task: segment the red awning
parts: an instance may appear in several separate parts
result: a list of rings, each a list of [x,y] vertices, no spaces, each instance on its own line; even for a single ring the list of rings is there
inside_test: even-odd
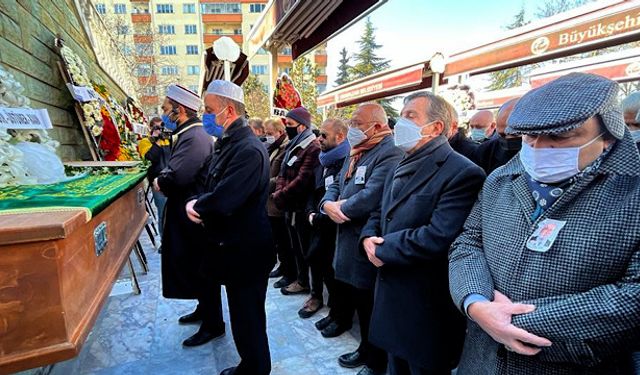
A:
[[[406,67],[383,72],[356,81],[350,82],[335,89],[324,93],[320,95],[317,102],[319,106],[332,106],[341,107],[386,97],[430,87],[432,83],[432,79],[431,72],[428,67],[428,62],[418,64]]]
[[[474,48],[452,54],[449,58],[445,72],[445,77],[462,74],[479,74],[548,60],[640,40],[640,1],[616,1],[596,2],[556,16],[511,31],[501,38]]]
[[[630,49],[608,54],[560,64],[556,64],[533,71],[530,75],[530,83],[533,88],[538,87],[543,85],[570,72],[582,72],[600,75],[618,82],[634,81],[640,79],[640,49]]]

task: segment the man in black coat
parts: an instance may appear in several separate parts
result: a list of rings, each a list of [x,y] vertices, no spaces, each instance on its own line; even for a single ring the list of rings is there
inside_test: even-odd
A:
[[[335,278],[332,263],[335,250],[336,224],[325,214],[318,211],[317,207],[324,195],[327,187],[337,180],[340,171],[349,152],[350,148],[346,138],[348,129],[347,125],[341,119],[327,119],[320,129],[318,140],[320,145],[319,164],[316,171],[316,181],[313,195],[309,198],[305,215],[311,227],[310,244],[304,255],[311,271],[311,296],[304,304],[298,313],[301,318],[308,318],[312,316],[323,307],[323,295],[324,285],[326,285],[330,300],[329,306],[333,308],[336,302],[335,289]],[[325,320],[318,328],[322,329],[330,323]],[[349,318],[353,317],[353,311]]]
[[[269,160],[265,148],[248,127],[245,120],[244,96],[241,88],[231,82],[216,80],[209,85],[205,99],[205,116],[215,115],[214,123],[224,126],[224,134],[216,143],[214,153],[206,170],[205,191],[187,203],[186,210],[192,222],[203,225],[207,238],[207,253],[200,270],[215,281],[225,285],[234,341],[241,360],[238,366],[224,370],[221,375],[265,375],[270,373],[271,365],[266,328],[265,302],[268,276],[275,263],[275,252],[266,207],[269,185]]]
[[[460,131],[458,126],[459,120],[457,112],[453,106],[447,103],[451,118],[451,126],[448,135],[450,145],[455,151],[468,158],[471,159],[475,153],[478,146],[478,144],[467,137],[464,132]]]
[[[372,214],[361,234],[362,245],[371,263],[378,268],[373,311],[371,320],[370,339],[372,343],[388,352],[390,375],[449,374],[459,360],[465,333],[465,319],[457,310],[449,296],[448,277],[448,252],[451,244],[459,233],[482,185],[485,176],[482,170],[466,158],[453,151],[446,138],[451,120],[445,99],[427,92],[418,92],[407,97],[395,130],[395,144],[408,154],[387,176],[380,208]]]
[[[201,226],[195,224],[188,219],[184,204],[187,198],[193,195],[197,187],[197,176],[199,168],[213,149],[213,139],[205,132],[196,112],[201,107],[201,101],[198,95],[179,85],[170,85],[163,106],[163,120],[167,128],[173,130],[171,152],[167,166],[153,182],[156,191],[161,191],[167,198],[165,220],[167,224],[163,232],[162,271],[163,296],[167,298],[190,299],[198,299],[198,306],[194,312],[178,319],[181,324],[202,322],[198,332],[183,342],[184,347],[201,345],[224,334],[225,330],[222,315],[219,286],[210,286],[199,277],[196,272],[200,266],[203,254],[204,231]]]
[[[507,120],[518,99],[514,98],[506,102],[500,108],[496,120],[496,136],[480,144],[473,155],[472,160],[483,169],[487,175],[508,162],[519,152],[522,146],[522,138],[519,136],[506,134]]]

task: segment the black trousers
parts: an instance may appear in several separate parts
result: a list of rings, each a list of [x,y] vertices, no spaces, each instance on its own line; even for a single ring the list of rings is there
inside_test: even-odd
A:
[[[334,279],[332,291],[330,291],[328,304],[330,308],[329,315],[338,325],[351,327],[352,325],[356,307],[351,295],[351,290],[353,287],[339,280]]]
[[[229,309],[233,338],[241,361],[236,370],[235,375],[268,375],[271,370],[271,361],[266,326],[265,302],[266,298],[267,282],[266,278],[258,281],[251,281],[235,284],[231,283],[226,285],[226,291]]]
[[[405,360],[401,358],[391,355],[389,355],[389,375],[451,375],[451,370],[447,369],[433,370],[428,370],[414,364],[412,364]]]
[[[304,217],[304,212],[286,212],[286,224],[292,247],[292,251],[297,267],[297,280],[302,286],[309,287],[309,267],[304,256],[309,246],[310,238],[310,228]]]
[[[278,259],[280,263],[279,267],[283,274],[283,276],[291,280],[296,279],[297,273],[296,261],[293,254],[290,238],[285,219],[284,217],[270,217],[269,218],[276,247]]]
[[[198,305],[196,310],[202,315],[202,321],[200,329],[209,332],[220,332],[224,330],[225,326],[223,318],[221,298],[221,285],[207,281],[208,288],[203,287],[200,292],[200,295],[198,299]]]
[[[369,341],[369,332],[374,300],[374,290],[362,289],[356,288],[350,285],[344,284],[348,286],[347,292],[354,304],[359,319],[361,340],[358,351],[366,356],[366,365],[373,370],[377,372],[385,372],[387,365],[387,355],[385,351],[373,345]]]
[[[333,257],[333,249],[318,249],[316,254],[309,258],[308,261],[311,273],[311,296],[318,299],[323,300],[323,295],[324,285],[326,285],[329,296],[328,306],[330,306],[334,304],[332,297],[335,292],[335,273],[332,265]]]

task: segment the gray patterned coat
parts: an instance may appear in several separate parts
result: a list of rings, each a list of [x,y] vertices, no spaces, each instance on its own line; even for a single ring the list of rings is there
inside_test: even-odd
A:
[[[519,158],[515,158],[488,177],[478,200],[450,254],[450,290],[455,303],[461,309],[468,294],[479,293],[492,300],[494,288],[515,301],[534,304],[538,308],[532,313],[514,316],[512,324],[552,341],[553,345],[532,357],[512,353],[493,340],[474,322],[470,320],[458,374],[629,374],[630,351],[640,340],[640,157],[627,130],[623,138],[615,144],[595,173],[583,177],[570,188],[534,223],[530,219],[535,207]],[[567,222],[548,252],[536,252],[526,249],[525,243],[540,221],[548,218]]]

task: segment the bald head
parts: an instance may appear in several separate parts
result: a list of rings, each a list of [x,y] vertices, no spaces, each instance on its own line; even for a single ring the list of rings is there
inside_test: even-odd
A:
[[[376,122],[382,125],[388,125],[388,119],[383,107],[379,104],[375,103],[364,103],[359,106],[354,113],[353,118],[357,115],[363,119],[363,121],[369,121]]]
[[[495,130],[496,124],[494,120],[493,112],[486,110],[481,110],[471,117],[469,121],[469,126],[471,130],[471,138],[477,141],[488,138],[492,135]]]
[[[510,115],[512,111],[519,99],[520,98],[515,98],[508,101],[501,106],[498,112],[496,120],[496,130],[500,136],[508,138],[512,138],[514,136],[507,135],[506,132],[507,122]]]

